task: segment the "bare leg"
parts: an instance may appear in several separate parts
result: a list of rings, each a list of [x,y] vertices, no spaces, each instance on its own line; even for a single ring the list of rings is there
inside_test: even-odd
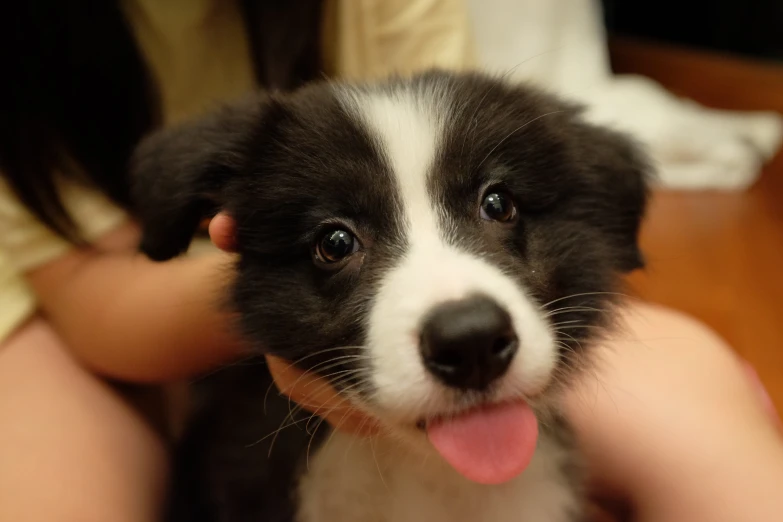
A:
[[[37,318],[0,345],[0,520],[17,522],[40,521],[76,522],[150,522],[157,519],[165,481],[165,456],[163,444],[140,416],[109,387],[80,367],[68,354],[60,340],[43,320]]]

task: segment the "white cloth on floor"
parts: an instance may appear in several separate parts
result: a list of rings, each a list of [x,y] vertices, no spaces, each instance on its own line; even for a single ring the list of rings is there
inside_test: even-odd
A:
[[[588,119],[626,132],[645,144],[659,171],[658,182],[667,188],[682,189],[743,189],[751,185],[758,177],[764,164],[777,152],[783,138],[783,118],[774,112],[740,112],[709,109],[691,101],[678,98],[649,78],[632,75],[614,75],[611,70],[600,2],[596,0],[467,0],[473,23],[478,61],[483,68],[547,88],[586,105]]]

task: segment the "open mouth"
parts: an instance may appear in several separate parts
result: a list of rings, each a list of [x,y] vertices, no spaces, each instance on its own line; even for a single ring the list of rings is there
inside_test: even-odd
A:
[[[483,405],[457,414],[418,420],[416,427],[425,433],[435,450],[459,473],[474,482],[485,484],[498,484],[506,482],[521,474],[531,461],[538,439],[538,422],[530,406],[524,400],[504,403]]]

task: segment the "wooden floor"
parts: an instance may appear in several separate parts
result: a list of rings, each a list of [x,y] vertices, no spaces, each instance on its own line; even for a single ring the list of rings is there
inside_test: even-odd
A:
[[[646,273],[633,275],[632,284],[637,293],[647,299],[685,311],[708,323],[733,345],[740,354],[754,364],[778,408],[783,413],[783,155],[779,155],[765,170],[759,183],[747,192],[726,193],[660,192],[655,195],[642,240],[649,263]],[[734,109],[774,109],[783,113],[783,65],[762,64],[624,40],[614,40],[611,45],[615,71],[641,73],[656,79],[672,90],[710,106]]]

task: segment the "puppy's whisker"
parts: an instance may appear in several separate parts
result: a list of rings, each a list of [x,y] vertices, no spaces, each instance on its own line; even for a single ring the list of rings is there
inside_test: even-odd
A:
[[[310,358],[340,350],[363,349],[367,346],[359,345],[346,345],[344,346],[340,346],[323,349],[310,353],[298,359],[291,362],[286,368],[287,369],[293,366],[300,364],[301,362]]]
[[[312,367],[302,373],[293,384],[290,389],[295,389],[304,378],[314,377],[316,380],[303,384],[301,388],[304,388],[315,382],[319,382],[319,380],[327,380],[334,374],[328,374],[322,373],[335,368],[339,368],[344,366],[346,362],[345,360],[337,361],[339,360],[329,360]],[[360,368],[349,368],[345,370],[360,371]]]
[[[464,150],[468,134],[472,136],[472,142],[475,143],[476,131],[478,124],[476,117],[483,107],[488,95],[495,91],[507,78],[517,70],[520,66],[548,53],[555,51],[555,48],[533,55],[511,67],[497,78],[497,82],[493,83],[491,87],[487,89],[485,93],[479,101],[471,116],[467,121],[471,126],[470,133],[466,132],[463,137],[463,141],[460,153],[460,158],[464,157]],[[471,161],[472,159],[472,152],[476,147],[471,147]]]
[[[262,442],[271,436],[273,437],[267,454],[267,458],[271,458],[271,454],[278,435],[282,431],[287,428],[296,425],[304,419],[295,420],[293,416],[304,408],[300,406],[289,411],[288,415],[286,415],[281,423],[280,427],[273,432],[261,438],[247,447],[252,447]],[[290,424],[286,424],[286,423],[290,417],[292,421]]]
[[[284,417],[280,427],[273,432],[263,437],[247,447],[251,447],[260,443],[270,437],[274,437],[270,445],[268,453],[268,457],[271,457],[271,453],[277,438],[280,432],[290,427],[296,426],[302,422],[308,422],[318,414],[314,413],[307,418],[295,420],[294,416],[305,408],[316,409],[323,408],[323,404],[319,405],[310,405],[302,403],[298,403],[297,406],[291,409],[289,401],[289,414]],[[329,410],[326,415],[330,414],[341,406],[338,404]],[[349,404],[348,411],[353,411],[355,408]],[[290,417],[291,422],[287,424],[286,423]]]
[[[560,335],[563,335],[567,337],[574,342],[579,346],[580,350],[584,350],[583,346],[581,344],[577,339],[570,335],[564,332],[560,331],[556,332]]]
[[[270,436],[274,437],[270,445],[267,457],[271,457],[271,453],[277,438],[280,432],[290,427],[295,426],[304,421],[307,421],[306,430],[311,419],[318,414],[314,413],[307,419],[294,420],[294,416],[305,408],[318,409],[323,408],[323,404],[319,405],[309,405],[299,402],[296,407],[291,408],[291,401],[289,397],[289,414],[284,417],[280,427],[276,430],[250,445],[251,446],[258,444]],[[347,390],[365,384],[361,381],[343,390]],[[340,403],[328,411],[327,416],[340,407]],[[353,411],[355,408],[349,403],[348,411]],[[292,422],[285,424],[290,417]]]
[[[566,325],[559,327],[556,331],[563,329],[593,329],[598,330],[607,331],[607,327],[600,325]]]
[[[241,366],[250,361],[262,358],[264,355],[257,353],[253,353],[239,359],[222,365],[207,373],[201,375],[189,381],[190,384],[196,384],[225,370],[239,366]]]
[[[615,292],[586,292],[582,293],[578,293],[565,296],[552,300],[547,303],[540,306],[541,309],[547,308],[553,304],[564,300],[579,297],[584,297],[591,296],[606,295],[622,297],[631,297],[626,294]]]
[[[306,466],[309,471],[310,467],[310,453],[312,444],[315,437],[320,426],[325,422],[325,418],[321,418],[317,424],[314,428],[312,432],[309,431],[309,420],[305,429],[310,433],[310,437],[307,445],[306,452]]]
[[[343,425],[348,417],[349,413],[350,415],[354,411],[348,410],[341,418],[337,425],[333,428],[332,432],[327,440],[323,445],[324,448],[330,443],[334,436],[340,429]]]
[[[292,362],[285,367],[284,372],[289,370],[296,365],[309,358],[340,350],[363,349],[365,346],[341,346],[324,349],[308,354]],[[269,394],[276,384],[277,383],[273,380],[268,387],[264,395],[263,406],[264,412],[266,415],[266,406]],[[362,354],[353,354],[358,356]]]
[[[359,389],[367,383],[361,380],[341,389],[343,390],[337,394],[348,397],[349,392],[355,389]],[[345,382],[347,382],[351,379],[352,375],[350,374],[336,381],[337,385],[338,386]],[[315,415],[319,415],[320,410],[324,407],[324,403],[319,405],[315,405],[313,413]],[[344,403],[338,403],[332,407],[333,409],[328,410],[326,414],[328,414],[335,409],[343,407]],[[355,408],[351,403],[349,398],[347,398],[347,402],[348,408]],[[321,388],[326,387],[323,384]]]
[[[353,437],[346,449],[343,456],[343,461],[344,465],[347,461],[347,458],[350,450],[353,448],[356,441],[360,439],[360,437]],[[369,417],[365,417],[358,427],[357,432],[361,433],[364,428],[369,420]]]
[[[563,321],[552,323],[551,326],[553,328],[557,328],[566,325],[574,324],[578,323],[582,323],[586,322],[582,319],[577,319],[573,320]]]
[[[582,312],[594,312],[604,314],[610,313],[609,310],[590,307],[580,306],[576,306],[572,307],[569,307],[557,309],[547,313],[543,315],[546,318],[565,313]]]
[[[571,346],[570,346],[563,341],[555,341],[555,345],[560,347],[569,352],[573,353],[577,353],[575,349]]]
[[[344,383],[350,381],[357,372],[353,370],[334,373],[336,375],[342,374],[341,378],[331,382],[322,383],[319,387],[313,390],[313,395],[317,394],[324,389],[330,386],[338,387]],[[338,395],[348,391],[358,386],[355,385],[364,385],[364,381],[360,381],[342,389],[344,391],[338,391]],[[314,413],[317,414],[319,410],[324,406],[322,405],[313,405],[305,404],[305,407],[311,409],[315,407]],[[299,404],[303,404],[301,401]]]
[[[340,379],[335,380],[331,382],[325,382],[311,392],[312,395],[316,395],[322,390],[330,386],[338,387],[344,383],[350,381],[354,374],[355,373],[348,373],[347,375],[343,375]],[[315,409],[317,410],[323,407],[323,404],[318,404],[314,405],[306,403],[303,401],[297,401],[297,405],[311,410]],[[344,390],[350,390],[354,385],[342,389]],[[289,409],[293,401],[289,398]],[[355,384],[365,384],[362,380]]]
[[[391,493],[391,490],[388,485],[382,472],[380,464],[378,460],[375,447],[375,443],[376,437],[373,437],[370,441],[371,451],[378,473],[380,479],[383,485],[387,492]]]
[[[476,168],[477,171],[483,164],[495,151],[499,147],[508,139],[513,135],[524,128],[533,123],[547,116],[565,112],[567,112],[563,110],[549,112],[536,117],[521,125],[512,131],[497,143],[482,160]]]

